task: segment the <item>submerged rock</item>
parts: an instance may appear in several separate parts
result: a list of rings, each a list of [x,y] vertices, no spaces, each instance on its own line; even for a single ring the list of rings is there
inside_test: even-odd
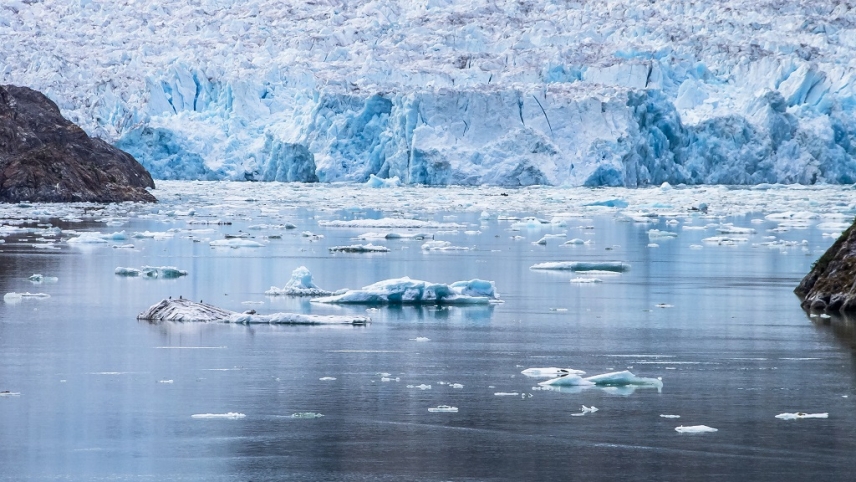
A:
[[[850,226],[820,258],[815,262],[810,271],[803,279],[794,291],[802,300],[802,307],[807,310],[851,312],[856,312],[856,255],[856,233],[855,224]]]
[[[129,201],[156,202],[155,197],[145,189],[154,187],[154,182],[148,172],[131,155],[112,146],[103,140],[89,137],[81,128],[64,118],[55,104],[43,94],[29,88],[7,85],[0,87],[0,202],[118,202]]]

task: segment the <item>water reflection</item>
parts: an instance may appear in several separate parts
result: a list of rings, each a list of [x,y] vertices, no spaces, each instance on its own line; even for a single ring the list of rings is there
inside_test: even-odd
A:
[[[806,309],[806,314],[810,321],[815,325],[830,328],[836,338],[856,352],[856,313],[835,313],[831,314],[818,312],[812,312]]]

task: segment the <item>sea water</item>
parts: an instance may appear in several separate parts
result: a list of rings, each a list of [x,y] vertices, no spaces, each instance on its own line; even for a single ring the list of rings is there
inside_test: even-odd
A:
[[[753,212],[753,203],[722,205],[719,214],[691,210],[694,190],[684,203],[652,208],[651,199],[631,200],[632,216],[620,208],[582,209],[581,203],[613,196],[640,197],[637,191],[532,190],[500,196],[501,190],[458,189],[365,191],[359,188],[280,187],[302,192],[259,197],[258,185],[168,183],[158,206],[132,208],[122,213],[50,205],[9,207],[3,215],[25,230],[8,234],[0,246],[0,293],[43,293],[50,297],[10,299],[0,305],[0,393],[0,443],[0,480],[652,480],[852,480],[851,461],[856,449],[856,383],[852,324],[805,314],[791,290],[834,239],[816,216],[784,228],[769,205]],[[320,287],[330,290],[360,287],[399,276],[444,283],[477,278],[494,281],[503,303],[468,307],[416,306],[341,306],[312,303],[308,298],[263,295],[272,286],[282,287],[299,265],[307,267]],[[242,326],[214,323],[150,323],[136,320],[137,313],[166,297],[186,297],[235,311],[368,315],[373,322],[365,326]],[[470,250],[422,251],[423,240],[372,240],[391,249],[385,253],[331,253],[328,248],[367,242],[353,239],[375,229],[327,227],[321,221],[384,218],[421,219],[446,225],[426,230],[435,238]],[[619,387],[547,390],[519,372],[531,367],[568,367],[595,374],[625,370],[662,381],[662,389]],[[838,214],[851,210],[850,192],[833,188],[780,194],[793,202],[776,208],[802,210],[814,199],[839,199]],[[529,269],[535,264],[559,261],[624,262],[629,271],[593,273]],[[173,266],[189,273],[173,280],[115,276],[116,267]],[[127,239],[95,244],[66,243],[75,232],[127,233]],[[262,248],[212,248],[209,242],[245,232]],[[727,225],[755,230],[734,243],[706,241]],[[829,413],[827,419],[779,420],[777,413]],[[566,209],[573,213],[550,225],[506,218],[549,218]],[[711,433],[678,433],[677,426],[715,427]],[[48,224],[63,229],[61,236],[37,240]],[[32,274],[58,278],[55,282],[31,282]],[[248,227],[293,223],[297,229]],[[132,238],[144,231],[166,233],[158,237]],[[652,229],[677,233],[672,237],[647,234]],[[585,277],[600,279],[598,283],[570,282]],[[561,245],[574,238],[586,244]],[[532,244],[550,233],[545,245]],[[418,202],[428,192],[435,201]],[[33,248],[43,242],[57,249]]]

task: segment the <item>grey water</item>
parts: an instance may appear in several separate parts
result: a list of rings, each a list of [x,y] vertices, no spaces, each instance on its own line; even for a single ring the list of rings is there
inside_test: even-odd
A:
[[[281,232],[263,248],[217,249],[179,233],[168,239],[132,239],[135,250],[61,244],[59,250],[32,249],[32,235],[9,236],[0,247],[0,292],[41,292],[51,297],[0,304],[0,390],[20,394],[0,396],[0,481],[105,480],[257,481],[274,480],[581,480],[852,480],[852,460],[856,450],[856,376],[852,330],[843,322],[808,317],[791,291],[831,240],[812,228],[781,233],[781,239],[807,240],[809,249],[754,247],[775,223],[750,224],[751,216],[725,220],[758,229],[749,242],[727,247],[701,243],[713,230],[693,231],[658,223],[617,222],[611,215],[568,221],[568,227],[510,231],[508,221],[481,221],[473,213],[443,213],[481,233],[436,236],[473,250],[423,253],[420,241],[384,241],[393,251],[382,254],[329,254],[327,247],[355,243],[352,238],[368,230],[319,227],[314,217],[349,217],[301,210],[292,217],[299,229]],[[494,280],[504,304],[468,307],[381,307],[317,305],[305,299],[264,297],[269,286],[283,286],[294,268],[304,265],[324,289],[353,288],[400,276],[445,283],[475,278]],[[368,314],[374,321],[366,326],[254,326],[136,321],[137,313],[167,296],[192,298],[236,311]],[[593,374],[621,370],[663,379],[663,388],[537,391],[539,381],[519,374],[525,367],[572,367]],[[626,261],[632,269],[594,284],[572,284],[573,273],[529,270],[534,263],[563,260]],[[53,225],[78,230],[164,231],[171,227],[215,230],[200,236],[216,239],[245,230],[253,221],[236,219],[228,226],[191,226],[137,218],[114,230],[93,221]],[[115,277],[114,268],[173,265],[190,273],[174,281]],[[545,247],[531,244],[545,233],[565,232],[593,243],[569,248],[552,238]],[[777,413],[829,412],[828,419],[778,420]],[[660,247],[648,247],[651,227],[679,232],[678,238],[654,240]],[[704,424],[718,432],[682,435],[674,427]],[[197,419],[192,414],[244,413],[241,419]],[[27,279],[35,273],[58,277],[58,282],[34,284]],[[428,413],[439,404],[458,407],[458,413]],[[577,416],[582,405],[598,407],[598,412]],[[292,418],[292,413],[323,413],[319,418]],[[303,230],[325,235],[322,239],[300,236]]]

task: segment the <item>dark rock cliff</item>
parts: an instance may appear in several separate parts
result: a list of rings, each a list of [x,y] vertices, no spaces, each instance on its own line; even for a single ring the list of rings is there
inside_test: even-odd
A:
[[[114,202],[131,201],[156,202],[154,196],[145,189],[155,187],[151,176],[132,156],[97,138],[91,138],[79,127],[64,118],[55,104],[41,93],[25,87],[0,86],[0,202]]]
[[[847,312],[856,312],[856,223],[850,226],[818,260],[794,291],[802,300],[802,307],[807,310],[815,310]]]

